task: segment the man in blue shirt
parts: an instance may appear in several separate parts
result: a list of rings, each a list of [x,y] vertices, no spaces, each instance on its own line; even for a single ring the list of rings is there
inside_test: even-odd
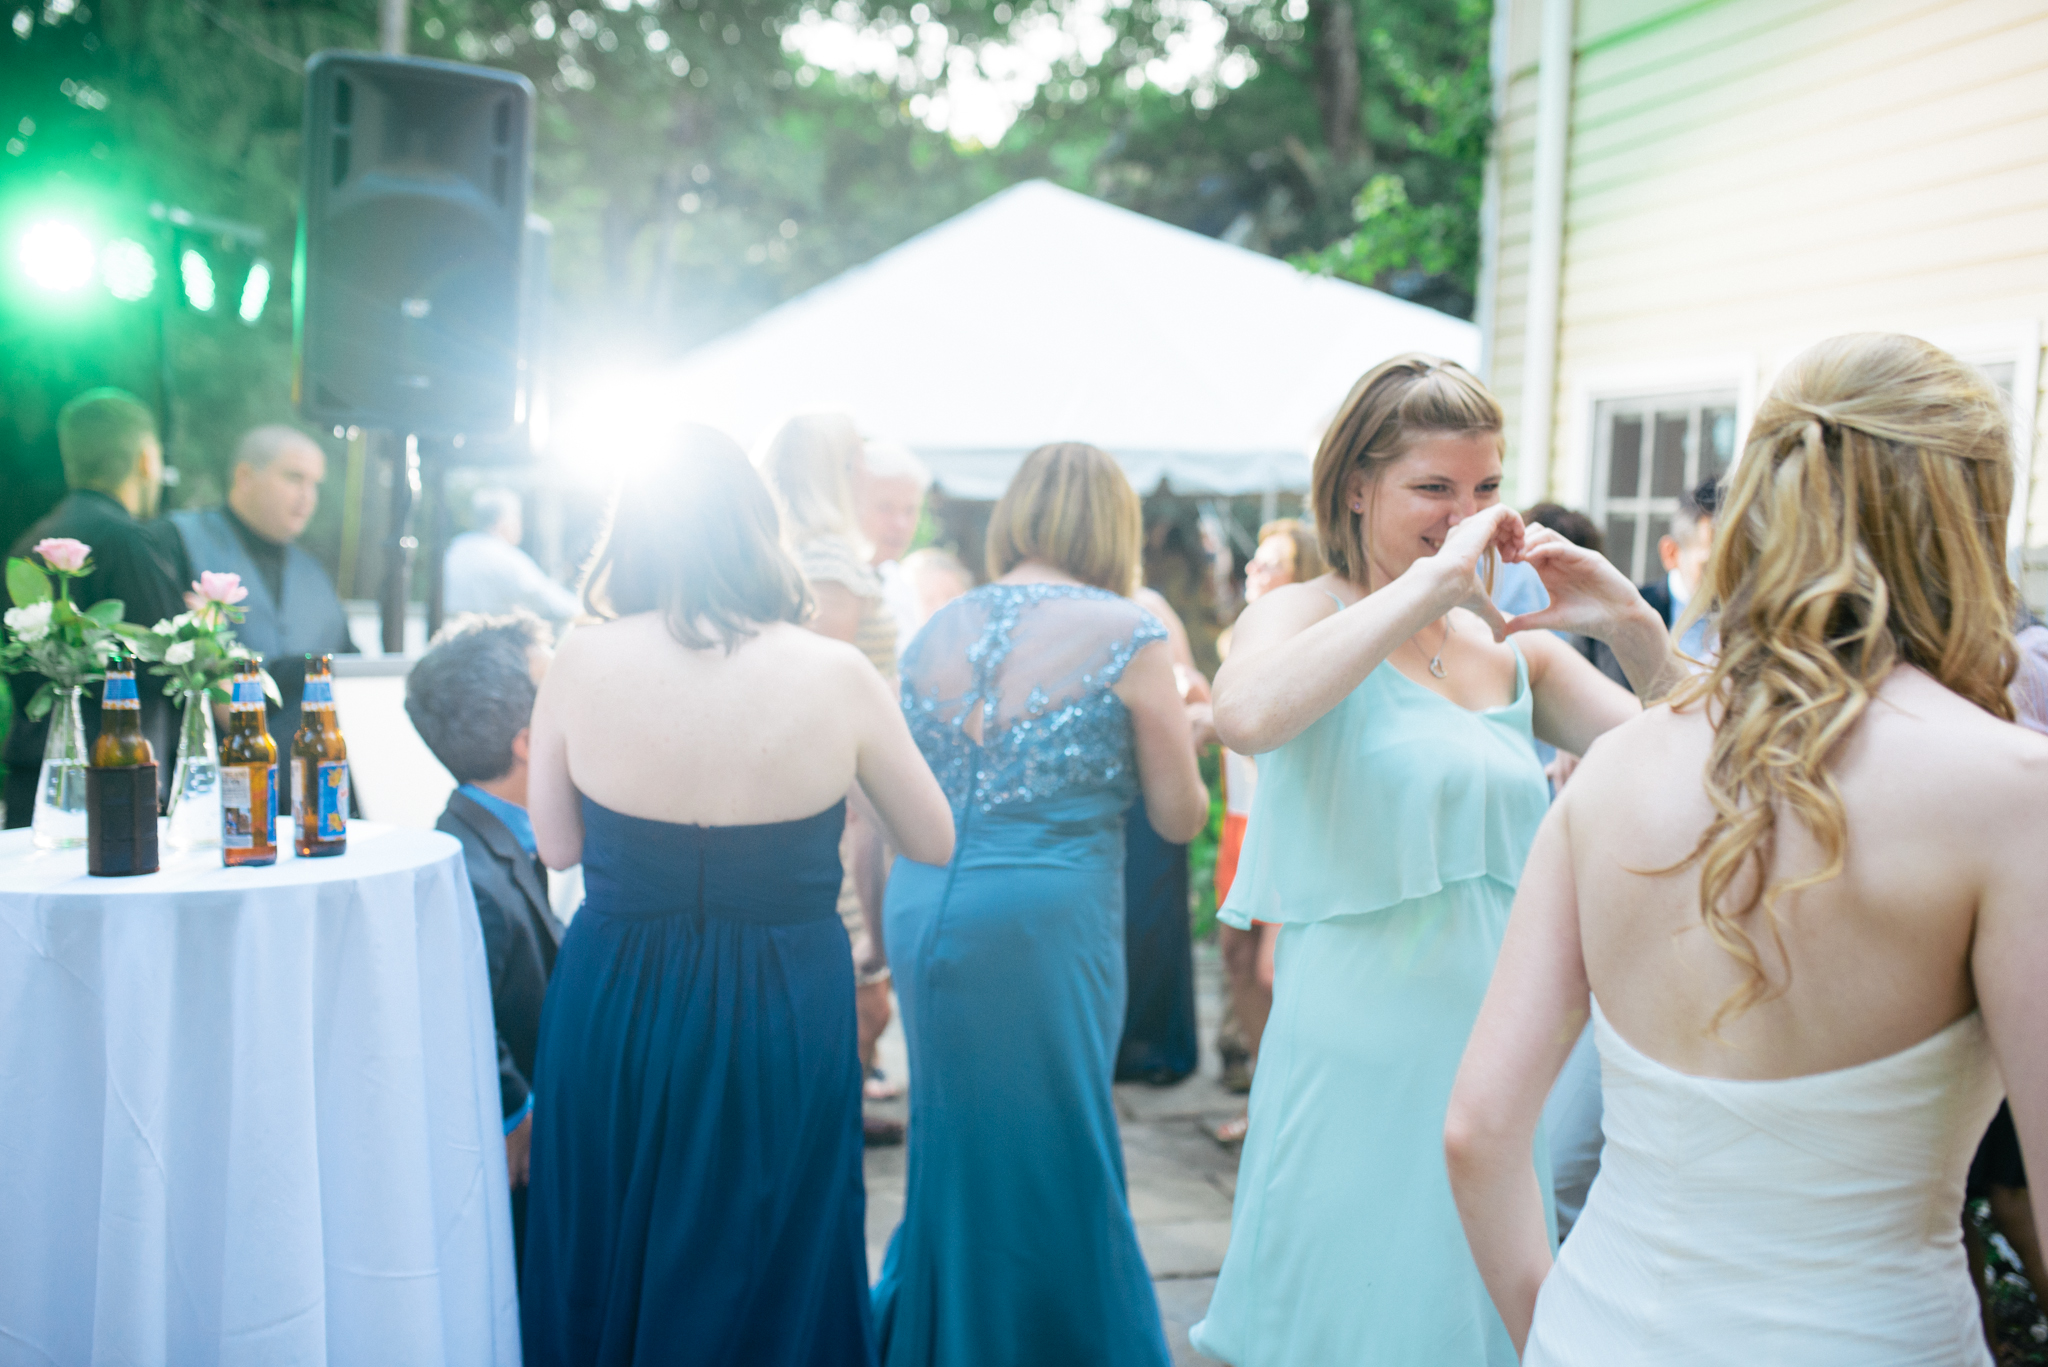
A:
[[[542,1002],[564,927],[552,911],[526,805],[530,714],[549,656],[549,629],[528,613],[507,616],[459,618],[445,627],[408,675],[405,706],[418,734],[459,783],[436,825],[461,841],[484,937],[496,1030],[516,1249],[523,1245],[532,1102],[531,1082]]]

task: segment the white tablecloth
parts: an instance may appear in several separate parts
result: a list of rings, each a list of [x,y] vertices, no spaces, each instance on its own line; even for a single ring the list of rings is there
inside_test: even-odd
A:
[[[216,850],[179,858],[146,878],[88,879],[83,851],[35,852],[24,829],[0,835],[0,1364],[365,1364],[517,1364],[520,1353],[494,1032],[481,932],[457,842],[444,834],[352,823],[347,855],[226,870]]]

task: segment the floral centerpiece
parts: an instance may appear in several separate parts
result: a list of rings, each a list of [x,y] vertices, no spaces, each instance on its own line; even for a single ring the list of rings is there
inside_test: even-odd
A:
[[[236,574],[204,571],[186,595],[188,611],[145,628],[123,624],[121,631],[141,657],[151,662],[150,673],[165,680],[165,694],[182,699],[180,737],[168,808],[167,843],[182,849],[217,844],[220,838],[218,742],[212,703],[230,701],[228,684],[242,661],[257,657],[235,639],[233,628],[245,615],[237,605],[249,595]],[[267,671],[261,671],[265,690],[272,702],[281,704],[279,691]]]
[[[119,599],[104,599],[82,610],[70,601],[70,581],[92,573],[91,547],[70,538],[46,538],[32,547],[31,558],[9,558],[6,567],[7,591],[15,606],[3,614],[10,639],[0,647],[0,673],[37,673],[45,679],[23,708],[30,721],[50,718],[32,822],[35,844],[46,849],[82,844],[86,838],[84,772],[87,763],[81,703],[83,686],[103,679],[106,666],[122,653],[119,632],[124,605]]]

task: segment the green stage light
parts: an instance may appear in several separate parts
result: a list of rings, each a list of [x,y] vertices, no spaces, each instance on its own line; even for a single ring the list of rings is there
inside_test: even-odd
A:
[[[47,219],[32,225],[21,236],[18,249],[18,260],[24,274],[34,286],[53,293],[70,293],[90,283],[94,272],[94,250],[90,237],[76,224],[60,219]]]
[[[109,292],[117,299],[130,302],[147,299],[155,287],[157,268],[153,255],[147,247],[133,239],[121,238],[109,243],[101,254],[100,263],[101,276]]]
[[[265,261],[257,260],[251,265],[242,290],[238,314],[244,322],[252,325],[258,321],[266,304],[271,281],[271,269]]]
[[[212,268],[206,258],[197,249],[187,248],[180,255],[180,274],[186,300],[191,307],[202,312],[211,311],[216,301],[216,285]]]

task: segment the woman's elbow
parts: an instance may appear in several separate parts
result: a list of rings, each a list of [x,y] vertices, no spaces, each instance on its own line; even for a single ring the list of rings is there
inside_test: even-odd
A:
[[[915,862],[936,866],[947,866],[953,858],[956,839],[955,829],[949,812],[938,822],[920,828],[914,838],[906,840],[900,848],[901,853]]]
[[[1487,1168],[1508,1147],[1498,1118],[1488,1114],[1485,1107],[1454,1093],[1447,1112],[1443,1136],[1444,1151],[1447,1167],[1454,1183],[1463,1178],[1473,1177]]]
[[[1258,755],[1275,748],[1286,738],[1274,734],[1274,729],[1265,711],[1247,702],[1239,695],[1226,696],[1219,694],[1212,702],[1213,723],[1219,740],[1227,748],[1241,755]]]
[[[1171,844],[1184,845],[1193,841],[1207,825],[1208,809],[1206,788],[1197,796],[1192,796],[1181,802],[1156,808],[1147,804],[1147,819],[1161,839]]]
[[[573,842],[552,842],[537,839],[537,850],[546,868],[560,872],[574,867],[581,862],[580,840]]]

